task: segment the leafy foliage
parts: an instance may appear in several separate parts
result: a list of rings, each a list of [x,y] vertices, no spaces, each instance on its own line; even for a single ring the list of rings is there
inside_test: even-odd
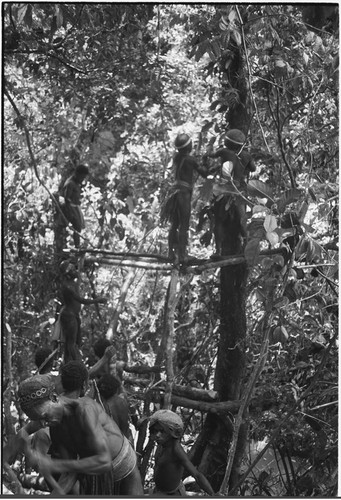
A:
[[[149,4],[8,4],[3,5],[4,31],[4,190],[3,194],[4,278],[4,310],[6,361],[4,374],[11,388],[34,370],[33,355],[37,345],[50,343],[58,278],[54,258],[54,203],[47,191],[55,193],[77,163],[88,163],[91,173],[82,201],[86,222],[83,241],[89,248],[167,255],[167,230],[159,225],[160,206],[172,181],[172,141],[180,130],[193,135],[196,157],[220,145],[237,104],[247,95],[245,115],[237,117],[248,136],[248,147],[258,166],[248,184],[248,243],[244,251],[250,270],[247,288],[247,380],[257,360],[266,330],[270,330],[268,359],[258,379],[250,408],[251,438],[256,442],[269,441],[285,414],[295,409],[272,444],[278,465],[274,472],[260,471],[243,483],[244,494],[303,495],[311,496],[331,494],[335,485],[337,426],[337,359],[335,337],[337,331],[338,181],[337,37],[330,31],[311,32],[302,20],[301,6],[285,4],[219,5]],[[106,333],[119,304],[123,285],[131,278],[132,284],[120,315],[115,343],[123,359],[154,363],[162,334],[167,276],[156,271],[134,270],[131,274],[122,267],[100,266],[95,260],[82,277],[83,292],[109,295],[108,306],[100,311],[90,308],[83,312],[84,354],[89,359],[93,340]],[[207,271],[191,278],[182,289],[176,319],[175,380],[187,383],[194,366],[201,368],[201,384],[209,390],[214,386],[219,324],[219,274]],[[212,181],[198,181],[193,194],[193,214],[190,235],[191,253],[207,259],[214,248],[202,246],[193,221],[211,196]],[[242,53],[243,70],[234,86],[236,54]],[[38,170],[34,172],[24,127],[29,133]],[[196,412],[192,429],[195,436],[202,421]],[[314,379],[314,389],[300,400]],[[5,97],[9,94],[17,109]]]

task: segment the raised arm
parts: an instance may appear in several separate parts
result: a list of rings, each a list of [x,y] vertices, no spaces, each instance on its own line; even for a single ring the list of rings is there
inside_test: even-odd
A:
[[[110,346],[105,349],[104,355],[90,368],[88,372],[89,378],[94,378],[106,368],[112,357],[116,356],[116,350],[114,346]]]
[[[200,165],[195,161],[194,167],[197,172],[203,177],[206,178],[209,173],[209,170],[207,166],[203,164],[204,165]]]
[[[107,298],[101,297],[93,299],[88,299],[80,296],[74,289],[69,286],[64,286],[62,292],[63,297],[66,304],[69,300],[66,299],[71,299],[76,301],[82,304],[87,305],[98,303],[102,303],[103,304],[107,302]]]

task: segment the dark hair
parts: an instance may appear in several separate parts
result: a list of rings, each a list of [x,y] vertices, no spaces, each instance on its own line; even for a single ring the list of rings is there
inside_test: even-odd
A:
[[[60,372],[61,376],[61,382],[63,387],[65,391],[71,391],[75,390],[82,389],[83,385],[88,379],[88,371],[84,364],[80,361],[72,360],[61,366]]]
[[[35,354],[35,363],[38,369],[40,368],[40,367],[48,357],[52,354],[52,350],[51,349],[46,347],[41,347],[43,348],[38,348]],[[45,373],[51,371],[53,364],[53,356],[43,367],[39,372],[40,373]]]
[[[111,346],[111,342],[105,338],[100,338],[94,343],[93,348],[95,353],[97,357],[102,358],[107,347]]]
[[[88,167],[82,164],[78,165],[77,166],[75,169],[75,173],[78,175],[87,175],[89,174],[89,170]]]
[[[101,395],[105,399],[107,399],[111,397],[116,394],[121,386],[121,383],[119,379],[112,375],[106,374],[101,377],[97,383],[97,386],[99,391]]]

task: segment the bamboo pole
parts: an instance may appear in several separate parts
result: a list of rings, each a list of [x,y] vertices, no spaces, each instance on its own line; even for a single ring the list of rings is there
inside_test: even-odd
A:
[[[171,405],[172,389],[174,382],[173,355],[174,324],[174,315],[177,302],[176,288],[179,278],[179,271],[175,268],[174,268],[171,275],[168,298],[166,306],[166,320],[165,324],[166,328],[166,387],[164,399],[164,409],[170,409]]]

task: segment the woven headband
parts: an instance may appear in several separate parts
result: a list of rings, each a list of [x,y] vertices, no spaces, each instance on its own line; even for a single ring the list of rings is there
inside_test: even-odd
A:
[[[190,136],[189,138],[184,144],[180,146],[176,146],[177,148],[178,149],[182,149],[189,145],[190,144],[192,140]]]
[[[22,408],[26,408],[27,409],[34,406],[41,400],[49,398],[50,394],[56,389],[53,385],[50,388],[44,387],[33,392],[32,393],[20,396],[19,401],[20,404]]]

